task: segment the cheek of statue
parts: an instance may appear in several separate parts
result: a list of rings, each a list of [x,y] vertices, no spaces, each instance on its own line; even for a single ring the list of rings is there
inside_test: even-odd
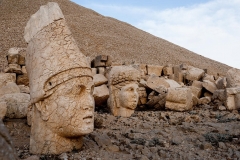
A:
[[[137,91],[138,87],[138,85],[136,84],[129,84],[121,88],[121,91],[119,93],[119,102],[121,107],[133,110],[137,107],[138,100],[139,96]]]

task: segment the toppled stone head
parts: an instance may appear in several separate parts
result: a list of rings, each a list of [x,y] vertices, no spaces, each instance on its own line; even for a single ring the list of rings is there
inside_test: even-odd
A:
[[[81,148],[82,144],[82,136],[93,131],[93,124],[94,100],[92,94],[93,86],[92,75],[90,65],[85,56],[80,51],[67,26],[63,15],[57,3],[50,2],[46,5],[41,7],[39,11],[32,15],[25,29],[25,39],[28,43],[26,59],[26,68],[28,73],[30,89],[31,102],[33,107],[32,110],[32,116],[30,144],[30,152],[34,154],[57,154]]]
[[[134,112],[134,111],[137,106],[139,97],[138,92],[138,84],[140,80],[140,72],[132,67],[128,66],[116,66],[111,69],[111,70],[109,74],[109,84],[110,96],[108,100],[108,106],[114,116],[120,116],[127,117],[131,116]]]

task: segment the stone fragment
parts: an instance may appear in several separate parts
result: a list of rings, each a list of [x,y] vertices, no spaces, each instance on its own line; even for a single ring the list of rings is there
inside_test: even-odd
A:
[[[104,75],[100,74],[97,74],[93,76],[93,80],[95,87],[105,84],[107,84],[108,80]]]
[[[153,90],[154,90],[160,86],[164,86],[164,87],[168,88],[170,87],[169,82],[168,84],[164,78],[161,78],[155,75],[150,75],[150,76],[147,80],[146,86],[152,89]]]
[[[163,69],[163,73],[165,76],[169,76],[173,74],[173,67],[171,66],[165,66]]]
[[[178,111],[184,111],[191,110],[193,105],[192,98],[192,94],[190,89],[188,88],[169,88],[168,91],[168,93],[166,97],[166,103],[165,107],[168,109]]]
[[[96,134],[91,134],[90,137],[92,137],[99,147],[105,147],[113,145],[112,144],[111,140],[107,134],[106,133],[98,134],[94,133]]]
[[[204,70],[190,66],[189,66],[187,71],[186,74],[186,79],[192,81],[196,80],[200,80],[203,76],[205,72],[204,71]]]
[[[220,106],[217,108],[221,111],[225,111],[226,109],[226,107],[224,106]]]
[[[202,93],[202,89],[194,86],[190,86],[188,87],[192,90],[191,91],[195,97],[196,96],[197,98],[201,98],[200,97]]]
[[[22,71],[20,65],[16,64],[10,64],[5,68],[4,72],[7,73],[11,73],[22,74]]]
[[[19,56],[18,51],[16,48],[16,52],[12,52],[8,53],[7,57],[8,63],[9,64],[18,64]],[[10,51],[12,49],[11,47]]]
[[[16,74],[14,73],[1,73],[0,71],[0,89],[3,85],[4,87],[8,82],[12,82],[16,83]]]
[[[216,85],[218,89],[225,89],[227,86],[227,81],[226,77],[221,78],[220,76],[215,82]]]
[[[106,63],[108,59],[107,55],[99,55],[95,57],[94,61],[94,65],[95,69],[97,67],[106,67]]]
[[[113,62],[113,57],[111,55],[107,55],[106,67],[112,66]]]
[[[202,89],[203,88],[202,84],[204,83],[200,81],[193,81],[192,86]]]
[[[10,136],[8,130],[4,125],[1,119],[0,120],[0,159],[3,160],[18,160],[18,157],[14,148],[14,146]]]
[[[199,98],[197,97],[193,94],[192,95],[193,106],[196,106],[198,104]]]
[[[30,90],[28,86],[22,85],[18,85],[19,89],[20,89],[20,93],[25,93],[29,94],[30,92]]]
[[[106,71],[105,67],[97,67],[97,74],[101,74],[104,75],[105,73],[105,69]]]
[[[1,97],[0,98],[0,102],[5,102],[7,106],[7,110],[6,117],[11,118],[25,118],[27,115],[27,111],[28,107],[30,104],[30,96],[29,94],[21,93],[14,93],[10,94],[6,94]]]
[[[213,94],[213,96],[211,97],[213,101],[216,100],[218,100],[222,102],[225,102],[226,100],[225,90],[223,89],[219,89],[221,90],[216,90]]]
[[[119,152],[120,149],[119,148],[117,145],[112,145],[108,146],[107,150],[113,152]]]
[[[23,85],[28,86],[29,84],[29,79],[27,75],[28,74],[24,74],[22,75],[18,75],[17,78],[17,83],[16,81],[17,85]]]
[[[154,107],[156,109],[160,109],[164,108],[166,101],[167,92],[167,88],[166,88],[163,86],[158,86],[160,87],[156,88],[156,90],[151,92],[148,97],[149,101],[145,104],[151,107]]]
[[[106,105],[107,101],[108,97],[109,99],[109,91],[106,85],[105,84],[97,87],[94,87],[93,95],[95,102],[95,104],[96,106],[101,105],[105,103]]]
[[[109,106],[111,112],[114,116],[118,116],[129,117],[133,114],[135,109],[137,106],[139,98],[138,92],[137,91],[139,87],[138,84],[140,80],[140,72],[136,69],[130,66],[113,66],[109,74],[109,78],[108,83],[109,88],[110,96],[108,100],[108,108]]]
[[[198,104],[203,104],[201,105],[207,104],[211,102],[211,98],[209,97],[203,97],[198,100]]]
[[[147,95],[145,87],[139,87],[138,92],[139,98],[138,105],[143,105],[147,103]]]
[[[212,98],[213,94],[213,93],[206,91],[206,93],[205,91],[203,95],[205,96],[203,97],[208,97]]]
[[[29,78],[32,112],[30,144],[30,154],[59,154],[69,152],[75,149],[77,150],[81,148],[83,144],[83,136],[93,131],[94,125],[94,101],[92,93],[93,89],[92,72],[89,61],[86,56],[81,53],[68,27],[67,27],[65,19],[57,3],[49,2],[47,5],[41,6],[39,10],[33,15],[32,15],[25,28],[24,38],[28,44],[26,54],[26,67]]]
[[[22,66],[25,65],[25,59],[26,53],[25,49],[20,50],[24,52],[20,53],[22,52],[19,53],[18,64]]]
[[[233,88],[226,88],[225,90],[225,94],[226,98],[225,105],[228,110],[238,110],[240,107],[240,87],[237,87]]]
[[[20,93],[20,89],[19,88],[16,84],[17,83],[12,82],[8,82],[6,85],[0,88],[0,97],[6,94],[16,93]]]
[[[215,83],[208,80],[204,80],[202,85],[203,85],[204,88],[208,91],[212,93],[216,92],[214,91],[217,90],[217,87]]]
[[[140,71],[141,73],[141,78],[143,78],[146,74],[147,76],[147,65],[145,64],[133,64],[132,67]]]
[[[206,72],[202,79],[204,82],[204,80],[208,80],[212,82],[215,82],[214,76],[212,75],[206,74]]]
[[[182,70],[181,66],[174,66],[173,68],[174,76],[174,80],[178,82],[184,82],[185,75],[185,71],[182,71]]]
[[[92,76],[96,75],[97,73],[97,68],[91,68],[92,72]]]
[[[2,120],[5,116],[7,112],[7,106],[6,102],[0,102],[0,120]]]
[[[25,66],[22,66],[21,70],[22,68],[22,73],[25,74],[27,74],[27,71]]]
[[[175,81],[171,79],[165,79],[165,81],[169,84],[170,88],[173,88],[182,87],[180,84]]]
[[[227,88],[238,87],[240,86],[240,70],[235,68],[233,68],[229,70],[228,71],[226,75],[227,83]]]
[[[163,66],[153,65],[147,65],[147,71],[148,75],[152,75],[155,74],[157,76],[161,76],[162,72]]]

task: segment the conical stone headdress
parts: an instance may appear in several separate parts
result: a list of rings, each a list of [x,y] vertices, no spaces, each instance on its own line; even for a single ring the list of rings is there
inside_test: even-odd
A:
[[[48,96],[50,91],[57,86],[62,83],[69,80],[74,78],[85,77],[92,77],[92,73],[91,71],[90,64],[87,60],[86,56],[81,53],[67,26],[62,12],[57,3],[49,2],[47,5],[43,6],[33,15],[32,15],[25,28],[25,32],[24,37],[27,43],[28,43],[26,59],[26,68],[28,73],[31,99],[31,103],[35,103],[44,98]]]

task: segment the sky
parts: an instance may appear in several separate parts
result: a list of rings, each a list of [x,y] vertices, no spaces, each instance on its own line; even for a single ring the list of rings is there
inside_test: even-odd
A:
[[[205,57],[215,60],[236,68],[240,69],[240,0],[147,0],[123,0],[119,1],[103,0],[99,1],[95,0],[71,0],[74,2],[84,7],[89,8],[105,16],[112,17],[130,24],[140,29],[178,45]]]

